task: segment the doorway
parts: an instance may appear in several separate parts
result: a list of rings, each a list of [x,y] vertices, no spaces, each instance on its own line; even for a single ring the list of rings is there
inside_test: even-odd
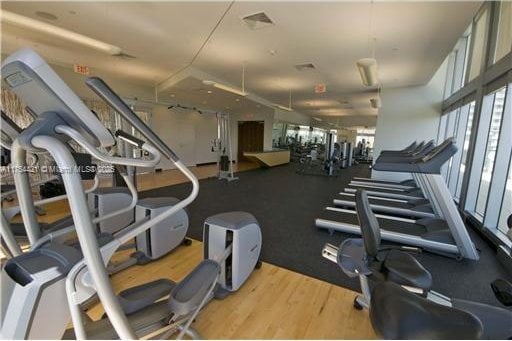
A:
[[[250,161],[244,157],[242,153],[246,152],[263,151],[264,131],[264,121],[238,121],[238,158],[239,162],[242,161]]]

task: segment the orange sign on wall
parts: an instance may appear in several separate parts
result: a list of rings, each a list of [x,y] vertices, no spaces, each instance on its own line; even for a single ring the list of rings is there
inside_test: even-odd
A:
[[[89,75],[90,72],[89,67],[82,65],[74,64],[74,72],[84,75]]]
[[[326,85],[324,84],[317,84],[314,89],[315,91],[315,93],[325,93],[326,91]]]

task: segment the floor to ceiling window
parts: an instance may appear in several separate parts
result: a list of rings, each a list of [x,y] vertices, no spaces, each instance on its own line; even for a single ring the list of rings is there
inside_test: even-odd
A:
[[[474,101],[469,104],[469,110],[464,137],[464,141],[462,147],[462,151],[461,160],[459,168],[454,197],[457,202],[459,201],[461,193],[463,178],[465,173],[466,167],[466,163],[468,155],[469,146],[471,134],[473,123],[474,111],[475,107],[475,103]]]
[[[493,62],[496,62],[500,60],[509,53],[511,52],[512,46],[512,1],[503,1],[496,6],[499,6],[499,11],[497,11],[496,19],[498,23],[497,28],[496,42],[496,46],[494,51]]]
[[[512,214],[512,166],[509,161],[509,166],[508,175],[504,192],[502,202],[498,224],[498,228],[502,233],[507,233],[508,229],[507,221],[509,216]]]
[[[494,101],[486,146],[484,159],[480,179],[480,183],[475,207],[474,211],[480,218],[484,217],[493,172],[498,142],[502,124],[502,120],[506,90],[506,88],[502,88],[494,93],[487,96],[493,96]]]
[[[462,210],[464,210],[476,227],[491,232],[496,238],[492,240],[510,248],[512,241],[505,235],[508,230],[507,219],[512,213],[512,79],[512,2],[508,1],[484,2],[470,26],[456,43],[452,52],[448,57],[447,76],[445,88],[444,114],[439,123],[438,143],[450,136],[454,137],[459,151],[442,170],[450,191]],[[460,70],[464,70],[464,77],[460,78]]]

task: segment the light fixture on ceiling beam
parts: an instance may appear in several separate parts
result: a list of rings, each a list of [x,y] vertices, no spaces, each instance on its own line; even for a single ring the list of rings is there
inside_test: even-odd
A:
[[[275,104],[274,106],[280,109],[291,112],[293,111],[292,106],[291,89],[289,91],[289,105],[290,106],[286,107],[282,105]]]
[[[120,47],[106,43],[102,41],[53,25],[27,17],[8,11],[3,10],[0,12],[1,16],[1,21],[11,25],[34,30],[85,46],[114,56],[123,55],[123,51]]]
[[[324,121],[320,118],[316,117],[312,117],[313,119],[319,122]]]
[[[203,84],[215,87],[216,88],[244,97],[248,95],[248,93],[244,91],[231,86],[226,85],[224,84],[209,80],[202,80]]]
[[[280,109],[283,110],[288,111],[290,112],[294,110],[292,109],[291,108],[280,105],[275,105],[275,107]]]
[[[242,88],[240,89],[227,85],[217,82],[210,80],[203,80],[202,83],[206,85],[212,86],[219,89],[238,95],[244,97],[245,97],[249,94],[245,91],[245,62],[242,66]]]

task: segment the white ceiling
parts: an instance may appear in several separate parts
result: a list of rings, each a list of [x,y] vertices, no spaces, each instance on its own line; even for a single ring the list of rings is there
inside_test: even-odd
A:
[[[377,112],[370,107],[369,100],[376,90],[363,87],[355,65],[357,59],[371,56],[370,31],[370,1],[353,2],[236,2],[193,65],[195,69],[235,86],[241,86],[242,64],[246,65],[246,91],[271,102],[287,106],[290,88],[292,92],[292,107],[300,112],[330,120],[343,116],[372,116],[372,122]],[[99,72],[111,74],[130,81],[153,86],[161,83],[188,64],[228,6],[227,2],[1,2],[1,8],[44,21],[34,13],[40,10],[54,14],[59,19],[48,22],[120,47],[136,59],[123,59],[106,55],[83,47],[34,32],[2,24],[2,53],[10,53],[23,46],[32,46],[52,62],[64,65],[84,64]],[[379,75],[384,88],[420,85],[427,83],[463,32],[480,6],[479,2],[398,2],[375,2],[373,9],[373,24],[376,40],[376,56],[379,66]],[[214,89],[212,94],[206,93],[209,88],[196,79],[189,77],[160,93],[160,98],[215,109],[227,109],[246,112],[267,109],[248,99],[235,100],[238,96]],[[240,18],[262,11],[275,22],[274,26],[251,31]],[[312,71],[296,71],[294,64],[313,63],[317,69]],[[327,84],[327,93],[315,95],[314,86],[317,82]]]

